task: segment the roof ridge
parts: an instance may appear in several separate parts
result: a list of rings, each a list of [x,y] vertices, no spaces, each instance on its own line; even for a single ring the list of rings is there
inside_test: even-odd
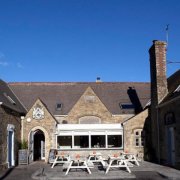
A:
[[[66,85],[70,85],[83,84],[99,84],[97,85],[102,84],[150,84],[150,82],[8,82],[8,84],[13,85],[64,85],[62,84]]]

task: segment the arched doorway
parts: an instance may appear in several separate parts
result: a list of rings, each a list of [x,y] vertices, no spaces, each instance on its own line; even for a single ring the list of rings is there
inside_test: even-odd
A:
[[[29,158],[29,163],[31,163],[36,160],[41,159],[46,161],[44,162],[48,162],[49,150],[50,150],[49,143],[50,143],[49,136],[47,130],[40,126],[36,126],[31,129],[28,136]],[[33,152],[35,151],[41,152],[41,156],[37,154],[37,155],[35,159],[34,156],[36,153]],[[38,142],[35,146],[35,141],[39,141],[39,144]],[[44,134],[44,139],[43,137]],[[39,148],[39,151],[38,150]]]
[[[34,152],[33,158],[34,156],[34,161],[40,160],[44,160],[45,158],[45,137],[44,132],[40,130],[36,130],[34,133],[34,150],[33,154]]]

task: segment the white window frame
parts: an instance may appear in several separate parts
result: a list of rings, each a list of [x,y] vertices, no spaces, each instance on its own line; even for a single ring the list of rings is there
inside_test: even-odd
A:
[[[71,130],[71,132],[61,132],[61,134],[60,135],[56,135],[56,148],[59,149],[68,149],[66,148],[62,148],[64,147],[60,148],[58,146],[58,141],[57,143],[58,137],[59,136],[71,136],[72,138],[72,145],[71,143],[72,148],[67,148],[70,149],[74,149],[78,150],[79,149],[79,150],[84,149],[123,149],[123,134],[120,132],[94,132],[90,131],[83,134],[81,131],[78,135],[78,132],[74,132],[74,134]],[[105,137],[105,147],[101,148],[97,148],[91,147],[91,136],[95,136],[93,135],[104,135]],[[74,142],[74,137],[77,136],[88,136],[89,140],[89,147],[87,148],[80,148],[75,147]],[[121,147],[109,148],[108,147],[108,135],[117,135],[121,136],[122,140],[122,145]]]
[[[142,135],[143,129],[135,129],[134,132],[134,141],[135,147],[144,147],[142,144],[143,140],[141,139],[143,138]],[[139,145],[136,145],[136,141],[138,138],[138,141]],[[136,135],[136,133],[137,132],[140,134]]]
[[[56,148],[59,149],[57,143],[58,136],[72,136],[72,148],[68,149],[70,150],[95,149],[123,149],[123,143],[124,145],[123,138],[123,128],[121,124],[60,124],[57,126],[56,139]],[[89,136],[89,147],[87,148],[75,148],[74,145],[74,136],[79,136],[77,135],[82,136]],[[103,148],[92,148],[91,145],[91,135],[104,135],[105,137],[105,147]],[[110,135],[121,135],[122,141],[122,147],[108,148],[108,140],[107,136]],[[63,149],[62,147],[61,149]]]

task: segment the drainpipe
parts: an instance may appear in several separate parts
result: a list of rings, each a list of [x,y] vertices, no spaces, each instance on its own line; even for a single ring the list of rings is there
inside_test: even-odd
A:
[[[21,116],[21,141],[23,141],[24,137],[24,116]]]
[[[159,128],[159,116],[158,109],[159,111],[158,107],[155,108],[157,108],[156,112],[157,116],[157,145],[158,153],[157,151],[158,160],[158,164],[160,164],[160,143],[159,130],[160,126]]]

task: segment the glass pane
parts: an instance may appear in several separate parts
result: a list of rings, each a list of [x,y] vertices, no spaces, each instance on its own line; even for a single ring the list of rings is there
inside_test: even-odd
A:
[[[74,148],[88,148],[89,146],[89,137],[87,136],[74,136]]]
[[[68,149],[72,148],[72,136],[58,136],[57,139],[57,147],[61,149]]]
[[[135,141],[137,147],[138,145],[139,147],[139,140],[140,139],[136,138],[136,143]]]
[[[105,135],[92,135],[91,138],[91,147],[94,148],[105,148]]]
[[[122,147],[122,136],[120,135],[108,135],[108,148],[115,148]]]
[[[137,130],[135,134],[138,136],[139,134],[139,132]]]
[[[141,146],[144,146],[144,140],[145,139],[141,138]]]

